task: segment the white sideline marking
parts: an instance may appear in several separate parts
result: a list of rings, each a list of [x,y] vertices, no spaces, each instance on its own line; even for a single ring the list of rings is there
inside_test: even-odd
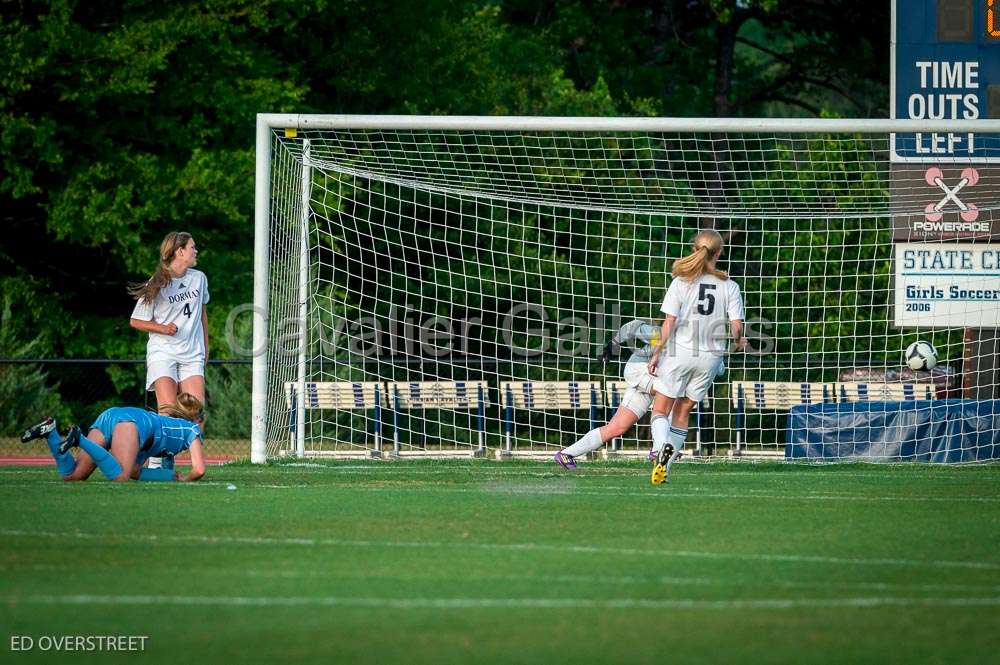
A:
[[[423,580],[459,580],[476,581],[499,580],[518,582],[554,582],[623,585],[629,584],[644,585],[652,584],[702,586],[738,586],[747,584],[745,579],[720,577],[716,578],[671,576],[601,575],[487,574],[457,575],[453,573],[448,576],[408,573],[369,573],[354,571],[311,570],[307,571],[271,570],[254,569],[234,571],[230,573],[252,577],[287,579],[332,578],[361,579],[394,579],[410,581]],[[1000,585],[940,584],[915,584],[874,582],[866,583],[840,583],[769,581],[768,586],[790,589],[798,588],[827,589],[889,590],[927,592],[945,591],[1000,592]],[[65,566],[48,564],[39,569],[64,570]],[[189,567],[182,569],[188,571]]]
[[[284,489],[339,489],[352,491],[385,492],[489,493],[519,495],[562,495],[603,497],[608,496],[620,496],[664,499],[668,498],[727,499],[745,500],[750,499],[792,501],[845,501],[862,502],[877,501],[913,503],[918,502],[947,503],[1000,503],[1000,497],[967,497],[879,496],[823,494],[814,492],[807,494],[765,494],[750,489],[744,494],[709,492],[678,492],[671,489],[652,489],[645,491],[637,491],[631,486],[599,486],[583,489],[569,478],[561,479],[558,485],[541,484],[508,486],[501,483],[484,484],[476,488],[459,488],[429,485],[400,485],[376,487],[350,485],[286,484],[248,485],[247,488]]]
[[[96,477],[92,480],[81,482],[68,482],[61,479],[40,479],[28,482],[4,482],[0,485],[0,489],[9,488],[25,488],[42,485],[56,485],[65,487],[112,488],[119,488],[110,491],[127,491],[123,488],[142,487],[141,491],[156,491],[160,490],[177,491],[193,491],[193,488],[202,487],[227,487],[231,481],[166,482],[146,482],[114,483],[102,478]],[[305,484],[297,485],[260,485],[248,484],[243,487],[283,488],[296,487],[304,488],[309,487],[320,487],[316,485]],[[241,479],[235,479],[239,482],[245,482]],[[178,489],[182,487],[191,489]]]
[[[682,498],[749,499],[816,501],[891,501],[914,502],[959,502],[1000,503],[1000,497],[943,497],[843,495],[810,493],[806,495],[796,494],[765,494],[749,491],[744,494],[709,492],[676,492],[669,489],[652,489],[648,491],[635,491],[631,486],[602,486],[607,489],[616,491],[603,492],[593,488],[582,490],[572,489],[566,492],[563,485],[559,491],[540,486],[522,486],[507,489],[501,486],[492,486],[477,490],[463,488],[423,487],[408,486],[404,487],[367,488],[361,487],[351,489],[381,491],[396,489],[408,491],[474,492],[487,491],[516,494],[545,494],[568,493],[587,496],[618,496],[668,498],[673,497]]]
[[[318,475],[336,472],[341,475],[439,475],[452,473],[456,471],[474,471],[485,477],[550,477],[556,475],[568,475],[563,470],[552,467],[549,471],[532,471],[515,468],[504,470],[501,462],[485,462],[481,465],[450,466],[438,469],[406,469],[398,466],[409,462],[380,462],[369,465],[345,466],[331,466],[319,464],[284,464],[278,468],[295,467],[298,475]],[[931,480],[936,483],[967,480],[958,469],[969,469],[974,467],[935,467],[934,473],[901,476],[891,470],[866,472],[828,471],[818,467],[800,471],[784,470],[776,473],[726,470],[709,473],[714,470],[706,465],[686,466],[685,471],[697,468],[703,470],[697,474],[701,478],[723,479],[727,477],[754,477],[763,482],[780,482],[787,477],[798,479],[820,477],[834,479],[843,477],[879,480]],[[645,476],[648,472],[647,468],[637,465],[629,468],[589,469],[583,466],[574,476],[580,478],[622,477]],[[43,473],[53,473],[53,469],[48,467],[34,467],[27,469],[0,467],[0,475],[39,475]],[[993,476],[977,476],[976,480],[991,481]],[[945,469],[955,472],[946,476]],[[204,485],[208,483],[203,481],[197,484]]]
[[[434,574],[383,572],[367,572],[354,569],[331,570],[325,569],[294,570],[280,569],[234,569],[202,566],[197,570],[219,576],[230,575],[244,577],[272,579],[348,579],[352,580],[385,579],[408,581],[475,581],[552,582],[585,584],[634,585],[743,586],[747,584],[745,579],[721,577],[710,578],[706,577],[641,575],[494,574],[482,573],[466,574],[462,571],[451,571],[449,575]],[[1000,585],[988,584],[917,584],[878,582],[843,583],[837,582],[798,582],[771,580],[765,586],[787,589],[853,589],[857,590],[925,592],[952,591],[988,593],[1000,592]],[[43,564],[30,563],[20,565],[0,564],[0,571],[15,573],[26,571],[65,571],[65,564]],[[189,565],[167,565],[157,566],[164,571],[192,572]]]
[[[751,560],[756,561],[799,562],[860,565],[883,565],[966,568],[991,570],[1000,569],[1000,563],[973,561],[925,560],[898,558],[859,558],[788,554],[708,552],[683,550],[621,548],[575,545],[552,545],[532,543],[480,543],[421,541],[385,541],[302,538],[241,537],[237,536],[156,535],[127,533],[101,534],[78,532],[65,533],[1,529],[0,535],[14,537],[32,537],[137,541],[150,542],[193,542],[211,544],[240,544],[282,546],[287,545],[361,548],[366,547],[429,549],[446,548],[515,551],[543,551],[598,554],[666,557],[673,556],[690,558]]]
[[[476,465],[449,465],[434,469],[417,468],[413,469],[399,468],[408,461],[395,462],[375,462],[365,465],[282,464],[280,468],[285,466],[314,469],[318,470],[305,472],[298,469],[297,473],[343,472],[347,475],[354,475],[361,471],[390,475],[395,474],[409,475],[414,474],[426,475],[447,474],[457,470],[464,471],[498,472],[506,476],[566,474],[561,468],[557,468],[554,462],[538,462],[535,466],[551,469],[546,472],[529,470],[518,467],[504,469],[502,462],[485,461]],[[881,478],[900,478],[892,469],[900,469],[900,464],[885,470],[873,469],[869,472],[842,471],[811,466],[801,470],[783,470],[770,474],[766,471],[744,471],[716,470],[710,463],[702,464],[686,463],[684,467],[687,471],[699,469],[699,473],[711,474],[715,477],[738,476],[754,476],[764,480],[779,480],[785,476],[806,477],[822,476],[883,479]],[[599,462],[584,462],[577,473],[582,477],[609,477],[628,476],[649,472],[645,464],[636,464],[630,467],[602,468]],[[933,472],[916,476],[922,479],[947,480],[961,479],[965,469],[975,468],[971,466],[934,466]],[[946,470],[954,473],[945,477],[941,474]],[[913,467],[912,471],[925,471],[921,468]],[[914,476],[906,476],[900,479],[910,479]]]
[[[577,489],[576,479],[567,479],[558,485],[508,486],[495,482],[504,480],[506,476],[493,476],[484,475],[483,479],[493,482],[476,488],[445,487],[438,485],[400,485],[373,487],[314,483],[284,484],[256,484],[250,479],[235,479],[246,489],[324,489],[376,492],[408,492],[487,493],[519,495],[564,495],[601,497],[614,496],[669,499],[699,499],[805,501],[891,502],[921,503],[1000,503],[1000,497],[957,496],[953,497],[840,495],[817,492],[806,494],[766,494],[750,489],[741,494],[713,492],[681,492],[670,489],[652,489],[645,491],[636,491],[630,486],[613,485],[603,486],[590,486],[586,489]],[[228,486],[229,481],[202,481],[195,483],[142,483],[143,491],[171,491],[180,486],[188,488]],[[41,479],[33,482],[4,482],[0,488],[22,488],[40,485],[68,485],[64,480]],[[121,487],[117,484],[97,480],[92,484],[101,487]],[[548,478],[554,478],[549,474],[541,474]]]
[[[798,599],[734,599],[730,600],[622,598],[605,600],[580,598],[398,598],[330,596],[196,596],[140,595],[82,595],[6,595],[0,596],[0,601],[11,606],[21,603],[52,605],[173,605],[177,606],[298,607],[304,606],[409,609],[518,609],[708,609],[729,610],[733,609],[868,608],[887,606],[948,607],[1000,606],[1000,597],[944,598],[874,597]]]

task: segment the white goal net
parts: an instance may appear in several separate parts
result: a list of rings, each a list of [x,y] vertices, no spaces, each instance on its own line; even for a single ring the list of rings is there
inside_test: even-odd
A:
[[[614,333],[634,319],[658,326],[673,261],[687,253],[699,229],[715,228],[727,243],[720,264],[742,288],[750,349],[725,355],[726,370],[691,417],[687,449],[694,457],[775,455],[787,459],[971,461],[992,458],[1000,409],[994,414],[1000,275],[1000,249],[990,250],[1000,198],[1000,169],[968,158],[891,162],[892,142],[921,141],[917,132],[1000,131],[995,121],[914,125],[912,121],[767,121],[433,118],[261,115],[258,130],[253,456],[256,461],[280,455],[550,455],[612,419],[629,387],[622,374],[633,344],[600,358]],[[647,415],[627,432],[606,442],[608,454],[645,455],[650,441]],[[938,362],[931,371],[909,369],[903,351],[920,339],[935,346]],[[977,145],[997,147],[997,135],[981,134]]]

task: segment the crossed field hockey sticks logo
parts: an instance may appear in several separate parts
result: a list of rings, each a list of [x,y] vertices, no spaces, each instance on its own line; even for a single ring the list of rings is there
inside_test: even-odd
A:
[[[925,174],[925,180],[929,186],[938,186],[945,194],[943,198],[936,203],[929,203],[925,209],[925,220],[935,222],[942,220],[944,206],[950,201],[957,206],[962,220],[968,222],[975,221],[979,215],[979,211],[975,205],[971,203],[965,204],[957,195],[965,186],[973,186],[979,181],[979,175],[977,169],[969,167],[962,170],[960,181],[951,189],[943,180],[943,173],[939,167],[930,167]]]

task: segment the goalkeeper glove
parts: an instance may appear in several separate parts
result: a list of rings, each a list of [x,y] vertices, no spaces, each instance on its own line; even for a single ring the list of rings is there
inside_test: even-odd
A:
[[[613,354],[617,353],[618,349],[614,338],[605,345],[605,346],[600,356],[600,359],[605,362],[609,361]]]

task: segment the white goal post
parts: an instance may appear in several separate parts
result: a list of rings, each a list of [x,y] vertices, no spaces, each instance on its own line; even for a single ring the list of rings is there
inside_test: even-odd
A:
[[[619,325],[637,317],[658,324],[672,260],[684,255],[699,228],[716,228],[728,241],[723,263],[744,292],[754,354],[728,354],[727,371],[692,418],[689,443],[700,454],[738,455],[762,452],[794,458],[786,438],[799,416],[828,404],[897,405],[909,400],[944,409],[948,397],[994,398],[995,374],[969,358],[996,346],[995,306],[985,292],[1000,294],[1000,262],[991,272],[985,252],[1000,229],[1000,169],[972,154],[941,154],[942,136],[975,134],[978,150],[1000,152],[1000,120],[949,121],[812,119],[501,117],[258,114],[256,132],[251,459],[256,464],[279,455],[551,454],[612,417],[627,353],[606,363],[596,357]],[[848,442],[793,449],[828,459],[967,461],[982,459],[986,443],[957,443],[942,453],[907,444],[879,448],[870,440],[859,454],[857,437]],[[918,338],[934,342],[944,371],[907,373],[901,351]],[[611,453],[643,455],[649,435],[641,428],[606,443]],[[963,298],[938,297],[936,274],[953,276]],[[902,273],[904,260],[932,262]]]

